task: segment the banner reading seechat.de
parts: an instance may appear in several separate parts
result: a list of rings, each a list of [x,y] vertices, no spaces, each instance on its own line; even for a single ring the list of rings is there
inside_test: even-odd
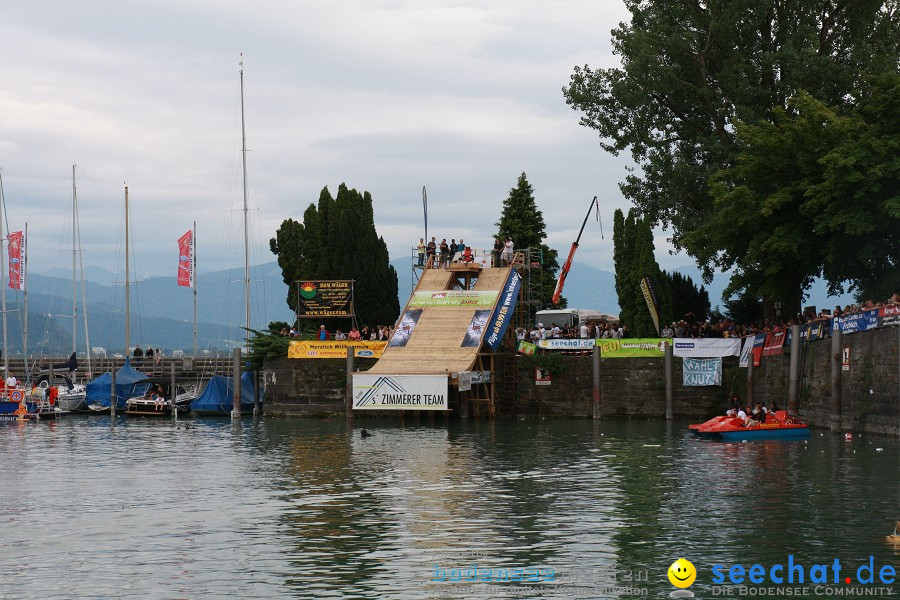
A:
[[[663,358],[665,354],[665,345],[671,341],[658,338],[625,338],[621,339],[597,339],[596,343],[600,348],[602,358]]]
[[[679,357],[687,357],[708,358],[730,356],[740,356],[741,342],[740,338],[674,338],[674,356]]]
[[[344,359],[347,355],[347,347],[354,346],[354,356],[362,358],[380,358],[387,343],[386,341],[326,341],[322,342],[303,340],[289,342],[288,358],[299,359]]]
[[[448,380],[447,375],[383,375],[361,373],[353,375],[353,410],[447,410]]]

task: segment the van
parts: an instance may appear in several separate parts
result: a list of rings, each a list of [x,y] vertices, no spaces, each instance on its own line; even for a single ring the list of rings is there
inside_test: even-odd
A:
[[[553,309],[537,311],[535,314],[535,327],[542,323],[546,327],[551,327],[554,323],[560,327],[579,327],[584,323],[618,323],[618,316],[602,313],[598,311],[587,309],[570,309]]]

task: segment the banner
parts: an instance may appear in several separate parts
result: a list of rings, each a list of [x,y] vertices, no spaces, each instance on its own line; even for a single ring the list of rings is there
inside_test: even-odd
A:
[[[517,353],[529,356],[533,355],[537,346],[533,343],[522,340],[518,342]]]
[[[739,367],[745,368],[749,366],[749,363],[755,338],[755,336],[747,336],[742,339],[742,347],[739,362]]]
[[[753,366],[758,368],[761,364],[762,351],[767,337],[766,333],[760,333],[755,335],[751,352],[753,359]]]
[[[460,347],[474,347],[476,348],[480,346],[482,337],[486,329],[491,311],[488,309],[480,309],[475,311],[468,327],[466,333]]]
[[[422,313],[422,309],[415,309],[405,311],[388,344],[389,347],[405,347]]]
[[[521,285],[521,277],[516,270],[511,270],[500,299],[489,322],[485,343],[494,351],[496,351],[502,340],[504,334],[513,316],[513,312],[517,302]]]
[[[800,339],[801,343],[814,341],[826,338],[830,332],[826,325],[827,321],[819,321],[808,324],[801,325],[800,330]],[[793,345],[793,340],[789,335],[788,338],[785,342],[785,345]]]
[[[592,350],[596,344],[596,340],[592,338],[587,339],[573,338],[550,338],[538,340],[537,347],[549,350]]]
[[[383,375],[360,373],[354,373],[353,378],[353,410],[448,410],[448,377],[444,375]]]
[[[739,338],[674,338],[674,356],[681,357],[695,357],[699,358],[712,357],[739,356],[741,346]]]
[[[347,347],[354,346],[354,356],[364,358],[380,358],[387,345],[387,341],[326,341],[299,340],[289,342],[288,358],[297,359],[345,359],[347,355]]]
[[[298,303],[297,314],[298,318],[343,317],[353,317],[353,290],[352,281],[346,280],[329,280],[327,281],[309,281],[299,284],[297,299]]]
[[[900,325],[900,306],[895,305],[878,308],[878,326],[882,327]]]
[[[13,289],[23,289],[24,281],[22,270],[22,253],[23,235],[22,231],[9,233],[8,240],[8,254],[9,258],[8,275],[8,286]]]
[[[665,346],[672,341],[658,338],[624,338],[622,339],[596,339],[595,342],[601,348],[601,358],[633,358],[637,357],[652,358],[663,358],[665,354]]]
[[[178,239],[178,244],[179,258],[177,274],[177,285],[184,287],[192,287],[194,275],[193,270],[193,233],[191,229]]]
[[[707,358],[703,359],[689,358],[685,358],[683,362],[683,385],[687,387],[704,386],[720,386],[722,381],[722,358]]]
[[[778,332],[767,332],[761,355],[764,357],[776,355],[780,355],[783,350],[783,345],[787,334],[783,331]]]
[[[846,334],[864,331],[877,328],[878,324],[879,308],[869,310],[849,315],[835,319],[842,333]]]
[[[465,290],[445,290],[441,291],[418,291],[413,294],[407,306],[414,307],[429,307],[434,306],[457,307],[463,306],[491,308],[497,300],[498,292],[493,290],[487,291]]]
[[[657,307],[658,305],[655,289],[649,278],[645,277],[641,279],[640,286],[643,295],[655,327],[655,330],[658,336],[660,331],[659,324],[659,320]]]
[[[472,383],[472,371],[465,371],[463,372],[459,372],[458,377],[458,391],[470,391]]]

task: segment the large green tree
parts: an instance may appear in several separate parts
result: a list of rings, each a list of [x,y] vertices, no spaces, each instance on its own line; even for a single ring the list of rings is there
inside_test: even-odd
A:
[[[857,106],[846,116],[803,92],[789,101],[787,109],[775,108],[772,121],[736,125],[742,148],[734,165],[719,171],[713,179],[711,193],[717,210],[687,237],[690,243],[709,250],[697,255],[704,261],[735,272],[725,294],[737,293],[788,300],[785,308],[799,309],[801,288],[795,284],[799,279],[805,286],[813,276],[823,274],[834,293],[840,291],[844,281],[873,298],[886,298],[900,286],[900,110],[900,75],[878,76],[857,98]]]
[[[606,69],[576,68],[564,93],[568,104],[582,113],[581,123],[599,132],[602,147],[614,154],[628,150],[636,165],[620,186],[623,192],[653,224],[669,228],[674,245],[695,256],[709,278],[715,263],[709,259],[718,250],[704,245],[708,238],[690,235],[717,211],[710,193],[710,181],[717,172],[734,164],[741,149],[734,123],[771,122],[800,90],[845,114],[853,107],[852,91],[861,88],[868,74],[897,71],[900,50],[900,11],[897,0],[732,0],[710,2],[658,0],[624,0],[632,19],[612,31],[612,43],[622,65]],[[798,269],[791,286],[801,290],[812,273]],[[841,252],[853,253],[856,248],[844,247]],[[735,230],[734,236],[748,233]]]
[[[675,319],[682,319],[687,313],[693,313],[698,320],[706,319],[711,308],[708,294],[702,286],[698,288],[691,279],[676,272],[670,273],[660,270],[656,260],[652,229],[648,219],[640,217],[635,209],[630,209],[627,216],[618,208],[614,213],[614,230],[613,234],[615,278],[621,322],[628,326],[630,337],[648,337],[657,335],[641,286],[641,280],[646,277],[650,280],[656,291],[657,308],[660,328]]]
[[[537,207],[533,189],[524,172],[518,178],[516,186],[510,189],[508,196],[503,202],[500,220],[495,225],[499,228],[496,236],[505,241],[507,237],[512,238],[516,249],[531,248],[535,253],[532,258],[537,257],[541,264],[541,269],[531,271],[529,293],[536,304],[530,306],[532,312],[549,306],[556,286],[556,277],[559,267],[557,250],[551,248],[545,244],[546,230],[542,212]],[[557,306],[566,308],[567,302],[563,296]]]
[[[372,198],[368,191],[361,193],[341,183],[336,197],[332,197],[327,187],[322,190],[317,204],[310,204],[304,213],[302,223],[289,218],[285,220],[270,243],[270,249],[276,255],[288,288],[287,304],[294,311],[297,305],[297,281],[323,279],[354,279],[356,313],[364,325],[393,324],[399,314],[397,273],[390,264],[386,244],[375,230]],[[325,320],[326,326],[347,328],[348,324],[345,320]]]

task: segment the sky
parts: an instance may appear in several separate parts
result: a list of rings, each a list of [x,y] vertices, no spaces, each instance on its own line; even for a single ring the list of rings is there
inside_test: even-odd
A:
[[[0,164],[10,229],[29,225],[29,269],[39,273],[71,263],[72,164],[76,164],[83,263],[123,271],[124,185],[128,185],[134,265],[143,275],[175,275],[178,238],[196,221],[200,271],[243,265],[240,68],[243,59],[251,251],[251,263],[274,261],[268,242],[284,218],[298,219],[324,186],[335,192],[340,183],[373,194],[376,226],[394,259],[406,255],[423,234],[422,187],[428,187],[429,234],[488,248],[506,195],[525,171],[548,229],[547,243],[565,255],[576,236],[593,195],[599,196],[602,225],[589,220],[576,259],[612,271],[612,213],[629,206],[617,187],[629,162],[603,152],[593,131],[579,125],[579,114],[566,105],[561,91],[576,65],[615,66],[608,32],[629,15],[621,2],[609,0],[484,0],[477,2],[435,0],[303,1],[154,0],[57,2],[37,1],[6,4],[0,30],[5,52],[0,65]],[[657,260],[664,269],[693,263],[687,255],[670,255],[664,231],[657,232]]]

